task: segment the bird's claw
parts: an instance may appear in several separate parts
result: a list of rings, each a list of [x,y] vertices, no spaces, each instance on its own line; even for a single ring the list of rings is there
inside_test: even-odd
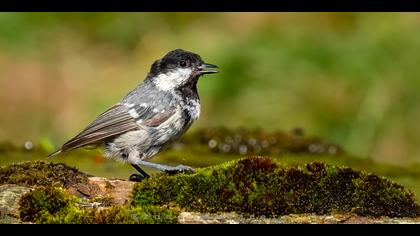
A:
[[[143,180],[147,178],[140,174],[133,174],[129,177],[129,181],[137,182],[141,182]]]
[[[181,165],[179,165],[175,167],[177,169],[175,170],[182,171],[186,172],[184,171],[189,171],[194,172],[194,168],[193,168],[189,166]]]
[[[190,172],[194,172],[195,170],[194,168],[187,166],[183,165],[179,165],[171,168],[169,168],[164,172],[171,174],[181,173]]]

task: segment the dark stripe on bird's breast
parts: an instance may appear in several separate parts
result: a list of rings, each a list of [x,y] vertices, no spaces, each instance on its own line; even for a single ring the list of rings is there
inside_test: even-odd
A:
[[[183,109],[182,112],[182,118],[186,121],[185,124],[186,125],[187,125],[192,122],[192,118],[188,110],[187,109]]]

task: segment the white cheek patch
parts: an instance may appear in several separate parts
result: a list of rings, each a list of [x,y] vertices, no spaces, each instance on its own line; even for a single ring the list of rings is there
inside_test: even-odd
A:
[[[179,69],[169,72],[165,74],[161,74],[154,78],[154,82],[157,87],[162,90],[167,91],[171,90],[183,85],[187,82],[191,75],[192,74],[192,70],[188,68],[184,68],[186,69]]]

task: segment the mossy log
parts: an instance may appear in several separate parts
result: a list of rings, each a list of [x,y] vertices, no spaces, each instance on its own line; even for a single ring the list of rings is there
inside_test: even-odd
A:
[[[409,223],[420,222],[420,208],[412,192],[398,184],[370,173],[355,171],[346,167],[341,167],[315,162],[300,166],[284,165],[266,157],[249,157],[236,161],[232,161],[217,166],[199,169],[192,173],[182,173],[174,174],[162,173],[138,183],[115,179],[108,179],[90,176],[66,165],[40,162],[27,162],[8,166],[0,167],[0,223],[197,223]]]

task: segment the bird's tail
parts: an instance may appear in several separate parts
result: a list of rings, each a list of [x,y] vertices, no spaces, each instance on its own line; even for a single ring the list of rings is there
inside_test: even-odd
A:
[[[61,153],[62,151],[61,147],[60,149],[54,152],[49,154],[47,157],[47,159],[48,159]]]

